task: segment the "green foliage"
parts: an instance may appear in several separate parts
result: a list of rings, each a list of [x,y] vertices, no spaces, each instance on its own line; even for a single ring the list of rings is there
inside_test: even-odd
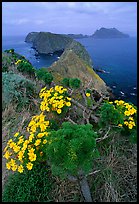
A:
[[[8,72],[8,67],[6,66],[2,66],[2,72]]]
[[[121,111],[117,109],[112,105],[114,104],[110,104],[106,102],[104,102],[102,106],[100,108],[100,120],[99,124],[104,127],[105,126],[114,125],[123,124],[124,120],[123,119],[123,114],[119,112]]]
[[[53,77],[51,73],[47,72],[43,77],[43,81],[47,84],[50,85],[53,80]]]
[[[49,170],[46,164],[40,163],[40,164],[34,167],[32,171],[25,171],[27,172],[21,174],[19,173],[18,172],[13,175],[9,176],[7,183],[5,184],[4,191],[2,197],[3,202],[48,202],[52,201],[51,191],[53,183],[53,181],[51,177],[50,176]]]
[[[46,69],[42,68],[38,70],[36,70],[37,79],[38,77],[39,80],[43,80],[46,84],[50,84],[52,82],[53,78],[52,74],[47,71]]]
[[[14,54],[14,49],[13,48],[11,49],[3,51],[9,53]]]
[[[2,100],[3,108],[4,108],[8,105],[13,102],[17,103],[18,105],[22,107],[30,103],[30,96],[35,97],[36,93],[35,83],[34,85],[32,82],[33,81],[28,80],[22,76],[18,75],[19,74],[7,73],[2,73],[2,87],[3,85],[2,94]]]
[[[92,167],[92,159],[98,157],[98,151],[96,147],[96,139],[97,135],[92,129],[92,125],[90,124],[84,125],[80,125],[72,124],[68,122],[64,122],[62,125],[62,128],[56,131],[52,131],[48,139],[48,144],[49,144],[46,149],[46,154],[51,163],[52,172],[54,175],[58,175],[62,178],[63,178],[68,174],[77,175],[77,172],[81,169],[86,172],[86,173],[90,171]]]
[[[92,92],[89,88],[88,90],[87,88],[86,93],[90,93],[91,95]]]
[[[9,71],[8,68],[11,64],[11,56],[10,56],[7,54],[6,53],[2,53],[2,72],[6,72]]]
[[[69,82],[70,78],[63,78],[62,83],[63,86],[69,87]]]
[[[69,80],[69,84],[70,88],[76,89],[80,87],[81,83],[80,79],[76,78],[70,78]]]
[[[35,70],[31,64],[29,62],[25,61],[21,61],[18,65],[17,67],[18,71],[29,74],[30,75],[34,75],[35,74]]]

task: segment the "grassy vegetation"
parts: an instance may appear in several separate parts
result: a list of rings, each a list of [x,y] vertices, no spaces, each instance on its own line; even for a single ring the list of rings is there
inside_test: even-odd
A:
[[[2,198],[3,202],[48,202],[52,201],[52,197],[51,192],[53,184],[53,180],[51,177],[50,172],[48,166],[43,164],[38,164],[32,171],[28,171],[22,174],[18,173],[14,173],[16,174],[9,176],[8,182],[6,184],[4,189],[3,196]]]

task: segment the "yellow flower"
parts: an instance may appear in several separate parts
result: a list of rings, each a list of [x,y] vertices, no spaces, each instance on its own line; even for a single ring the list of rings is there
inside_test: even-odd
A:
[[[121,100],[118,102],[120,106],[121,105],[125,103],[123,102],[125,101]]]
[[[3,151],[4,151],[5,153],[8,148],[8,146],[6,146]]]
[[[59,114],[62,112],[61,109],[58,109],[57,112]]]
[[[22,165],[21,164],[18,168],[18,172],[22,173],[24,169]]]
[[[113,102],[117,103],[120,101],[116,100]]]
[[[124,121],[124,124],[127,125],[128,125],[128,121]]]
[[[17,137],[19,134],[19,132],[18,132],[14,134],[14,137]]]
[[[68,97],[67,96],[67,100],[71,101],[70,100],[72,99]]]
[[[31,170],[33,166],[34,165],[30,162],[28,162],[26,166],[28,170]]]
[[[24,142],[24,139],[19,139],[18,143],[16,144],[19,145]]]
[[[71,106],[71,102],[66,102],[66,106],[69,106],[67,107]]]
[[[2,157],[6,157],[4,158],[9,159],[12,153],[11,153],[8,151],[6,151],[5,155]]]
[[[11,163],[9,162],[8,162],[6,164],[7,169],[11,170],[10,169],[11,167]]]
[[[118,124],[119,127],[122,127],[122,124]]]
[[[7,143],[7,145],[11,144],[13,141],[11,138]]]
[[[46,144],[47,142],[46,138],[43,142],[43,144]]]
[[[44,133],[38,133],[37,137],[40,138],[42,138],[44,135]]]
[[[132,124],[128,124],[129,129],[132,129],[133,127],[133,125]]]
[[[14,159],[10,159],[12,160],[10,162],[13,167],[15,164],[16,164]]]
[[[34,145],[37,146],[41,143],[41,140],[39,139],[37,139]]]
[[[18,166],[16,164],[12,166],[12,170],[15,171],[17,170]]]
[[[89,97],[90,97],[90,93],[86,93],[86,96]]]
[[[16,144],[13,142],[12,141],[9,145],[10,148],[13,148]]]
[[[128,119],[133,121],[134,120],[133,117],[128,117],[130,118]]]
[[[42,132],[46,130],[46,125],[42,124],[40,124],[40,128]]]
[[[20,147],[16,145],[13,147],[14,152],[16,153],[20,151]]]
[[[35,149],[31,148],[30,150],[29,148],[29,153],[34,153]]]
[[[109,102],[109,104],[113,104],[113,102]]]
[[[24,151],[20,151],[18,154],[18,158],[21,162],[24,154]]]
[[[30,162],[31,161],[35,161],[36,159],[36,154],[30,154],[29,157]],[[28,152],[28,154],[29,154],[29,153]]]
[[[129,117],[130,113],[129,111],[125,111],[124,113],[127,117],[128,115]]]

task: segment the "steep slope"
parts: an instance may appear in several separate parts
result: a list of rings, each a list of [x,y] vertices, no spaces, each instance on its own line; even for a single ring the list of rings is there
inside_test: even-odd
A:
[[[28,34],[25,39],[25,42],[30,43],[34,42],[35,39],[39,33],[37,32],[32,32]]]
[[[90,66],[73,51],[68,49],[61,55],[61,56],[59,60],[51,65],[48,69],[53,75],[57,83],[61,81],[64,77],[76,78],[80,78],[84,85],[85,86],[87,86],[90,82],[90,87],[96,89],[97,89],[97,91],[104,94],[108,94],[108,88],[105,83],[94,71],[91,66]]]

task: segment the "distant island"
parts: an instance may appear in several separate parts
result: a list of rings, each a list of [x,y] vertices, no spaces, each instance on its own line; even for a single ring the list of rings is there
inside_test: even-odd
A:
[[[115,28],[108,28],[110,29],[106,28],[103,27],[101,28],[100,29],[95,31],[95,33],[90,37],[95,38],[105,39],[108,38],[127,38],[130,36],[127,34],[125,34],[121,32]]]
[[[77,34],[65,34],[65,35],[74,39],[86,38],[91,37],[89,35]]]
[[[95,31],[94,34],[90,35],[76,34],[62,34],[63,36],[67,36],[73,39],[78,39],[87,38],[102,39],[117,38],[127,38],[131,37],[127,34],[123,33],[117,29],[115,28],[105,28],[104,27],[100,28],[101,29]]]

